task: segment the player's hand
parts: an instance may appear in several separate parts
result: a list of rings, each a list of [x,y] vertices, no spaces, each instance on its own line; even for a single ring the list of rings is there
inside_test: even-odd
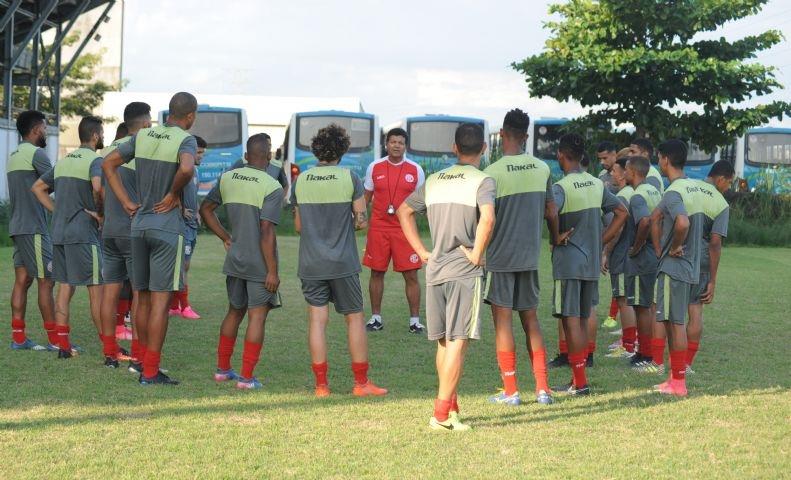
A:
[[[431,253],[431,252],[428,251],[424,249],[420,251],[416,252],[421,260],[422,264],[428,264]]]
[[[273,293],[277,291],[280,283],[280,280],[278,274],[273,272],[268,272],[264,284],[266,290]]]
[[[669,256],[678,258],[684,256],[684,245],[681,245],[675,248],[671,248],[668,254]]]
[[[569,237],[573,234],[574,230],[573,226],[571,229],[567,231],[560,234],[559,235],[555,244],[557,246],[564,246],[568,244]]]
[[[171,192],[168,192],[162,200],[154,205],[153,212],[159,214],[163,214],[180,207],[181,201],[179,197]]]
[[[223,241],[226,252],[227,252],[230,250],[232,243],[232,239],[229,237]]]
[[[715,287],[715,283],[710,281],[707,285],[706,291],[701,295],[700,299],[703,304],[708,304],[712,303],[714,297]]]
[[[460,245],[459,248],[464,254],[469,262],[476,266],[483,266],[485,263],[485,259],[481,255],[477,255],[470,249],[464,245]]]
[[[645,244],[640,245],[632,245],[628,251],[628,256],[630,257],[634,257],[639,254]]]
[[[602,257],[601,266],[601,273],[606,275],[609,271],[609,259],[606,253],[603,253]]]
[[[185,208],[184,210],[183,208],[183,215],[185,219],[190,220],[194,218],[194,210]]]
[[[89,210],[84,208],[84,212],[94,219],[97,223],[98,225],[98,229],[101,230],[103,225],[104,218],[98,212]]]
[[[134,215],[141,206],[141,205],[135,202],[130,201],[130,202],[124,204],[123,207],[126,212],[130,217]]]

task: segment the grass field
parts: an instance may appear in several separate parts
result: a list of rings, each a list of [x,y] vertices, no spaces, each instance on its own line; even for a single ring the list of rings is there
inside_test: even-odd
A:
[[[162,364],[183,384],[174,388],[141,388],[129,372],[102,368],[101,349],[88,315],[84,288],[75,296],[72,320],[73,341],[86,348],[84,354],[70,361],[59,361],[50,353],[11,352],[5,342],[0,351],[0,478],[341,478],[788,478],[791,467],[791,363],[789,359],[791,249],[726,248],[715,303],[706,310],[706,330],[686,400],[664,399],[648,391],[660,377],[634,375],[619,361],[604,358],[602,349],[615,338],[600,330],[595,367],[588,373],[595,394],[588,398],[562,398],[547,408],[531,402],[517,408],[488,405],[485,398],[499,386],[489,311],[484,312],[483,340],[472,346],[459,392],[462,415],[475,430],[461,435],[430,431],[427,426],[435,393],[434,344],[406,332],[407,312],[400,278],[388,274],[385,302],[385,331],[369,335],[373,380],[392,389],[387,398],[358,400],[349,395],[352,383],[342,318],[334,314],[330,331],[330,380],[334,394],[327,400],[314,400],[306,341],[306,311],[296,275],[296,237],[279,238],[284,306],[270,317],[262,359],[256,373],[265,385],[261,391],[239,391],[213,382],[217,331],[226,304],[220,241],[202,234],[199,240],[190,277],[193,304],[205,318],[198,321],[172,319]],[[556,323],[549,317],[549,262],[546,250],[542,257],[542,303],[540,311],[550,354],[555,355]],[[12,278],[10,247],[0,249],[0,300],[3,306],[3,341],[8,342],[8,304]],[[519,346],[520,383],[523,392],[533,392],[524,345]],[[29,303],[28,326],[33,340],[45,341],[36,307]],[[552,385],[569,379],[569,370],[549,370]],[[238,346],[233,365],[239,367],[241,350]],[[607,298],[606,285],[601,281],[601,298]]]

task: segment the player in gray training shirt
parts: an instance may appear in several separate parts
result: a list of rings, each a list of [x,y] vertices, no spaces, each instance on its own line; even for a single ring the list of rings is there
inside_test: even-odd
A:
[[[368,345],[363,314],[363,300],[359,277],[361,269],[354,231],[367,227],[366,209],[362,182],[353,172],[337,165],[350,146],[350,139],[343,127],[333,124],[319,130],[311,143],[312,151],[319,161],[316,166],[301,173],[293,185],[291,203],[294,207],[296,231],[300,234],[298,275],[302,284],[302,290],[309,307],[309,343],[313,370],[316,378],[315,393],[317,397],[327,397],[330,393],[327,377],[327,349],[325,332],[329,317],[329,303],[334,302],[336,311],[346,317],[349,347],[355,381],[353,389],[354,396],[385,395],[388,391],[368,381]]]
[[[616,157],[619,149],[615,143],[608,141],[603,141],[598,144],[596,154],[602,169],[599,174],[598,177],[610,191],[615,194],[619,190],[613,186],[612,173],[612,169],[616,161]]]
[[[276,157],[270,160],[270,161],[266,168],[266,172],[281,185],[285,192],[289,187],[290,183],[288,178],[289,173],[286,169],[286,165],[280,156],[283,149],[278,149]],[[242,158],[231,165],[230,169],[240,168],[246,165],[246,159]]]
[[[267,134],[261,133],[249,137],[245,157],[248,161],[246,166],[225,172],[203,201],[200,212],[206,226],[222,240],[228,250],[222,272],[227,276],[226,283],[229,302],[228,311],[220,327],[217,370],[214,376],[215,381],[237,380],[236,387],[246,389],[261,388],[261,383],[252,375],[259,358],[264,338],[265,322],[270,309],[280,307],[278,266],[275,225],[279,224],[284,194],[280,185],[265,172],[271,154],[271,140]],[[248,325],[245,337],[241,378],[231,368],[230,361],[239,327],[247,311]],[[215,210],[220,205],[225,205],[233,235],[224,229],[217,218]]]
[[[482,283],[484,257],[495,223],[495,198],[497,191],[494,178],[479,170],[481,156],[486,148],[483,130],[479,124],[465,123],[456,128],[453,152],[458,158],[458,163],[430,176],[396,211],[407,241],[426,265],[426,315],[429,340],[438,342],[436,362],[439,383],[433,416],[429,422],[430,428],[438,430],[468,430],[469,426],[460,421],[456,391],[463,367],[464,357],[470,340],[480,338],[480,306],[483,294]],[[414,213],[427,214],[434,251],[428,252],[419,235]]]
[[[133,264],[133,286],[140,291],[138,308],[140,317],[147,320],[147,325],[138,325],[145,329],[147,341],[143,363],[143,372],[139,378],[141,385],[160,384],[178,384],[158,369],[168,324],[168,313],[172,292],[180,289],[183,284],[184,221],[179,206],[183,188],[192,178],[197,147],[195,138],[187,132],[195,121],[197,102],[194,96],[186,92],[180,92],[171,97],[167,124],[141,130],[134,137],[107,156],[102,167],[108,182],[129,215],[134,214],[131,229]],[[117,174],[118,167],[135,159],[137,187],[140,203],[136,204],[130,200]]]
[[[101,221],[101,166],[102,158],[96,151],[103,148],[103,128],[101,119],[93,116],[86,116],[79,123],[78,130],[81,146],[59,161],[33,185],[32,190],[36,197],[47,210],[53,212],[52,225],[53,255],[53,275],[59,286],[56,301],[56,328],[59,338],[59,349],[58,358],[71,358],[73,354],[69,336],[69,306],[76,286],[85,285],[88,290],[91,317],[102,341],[105,354],[112,349],[113,359],[117,352],[114,323],[108,331],[103,328],[100,312],[102,297],[102,281],[101,272],[102,264],[99,228]],[[48,195],[52,190],[55,194],[55,201]]]
[[[643,138],[635,138],[629,146],[629,155],[638,156],[643,156],[651,161],[653,157],[654,149],[653,145],[650,140]],[[664,193],[664,183],[662,179],[662,176],[655,166],[651,165],[649,168],[649,172],[646,178],[646,182],[655,187],[660,193]]]
[[[700,272],[700,256],[704,217],[702,194],[698,183],[685,177],[683,169],[686,163],[687,144],[680,140],[667,140],[658,147],[661,172],[669,179],[670,184],[651,217],[653,245],[659,260],[656,294],[657,320],[664,323],[666,334],[670,341],[670,379],[655,387],[660,393],[686,397],[687,391],[685,380],[687,341],[685,320],[689,305],[692,285],[698,283]]]
[[[26,111],[19,114],[15,125],[23,141],[8,159],[6,167],[7,182],[11,212],[9,226],[9,235],[13,241],[14,283],[11,296],[12,324],[12,336],[11,349],[16,350],[31,350],[43,351],[48,349],[27,338],[25,327],[25,315],[27,304],[27,293],[35,277],[38,285],[38,305],[48,337],[50,350],[56,349],[57,339],[55,327],[52,272],[52,247],[47,226],[46,211],[31,191],[33,184],[52,167],[45,152],[47,128],[45,115],[37,111]]]

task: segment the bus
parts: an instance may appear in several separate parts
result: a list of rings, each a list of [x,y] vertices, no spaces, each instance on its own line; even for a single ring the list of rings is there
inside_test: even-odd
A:
[[[550,168],[553,179],[560,179],[563,175],[557,159],[557,148],[560,137],[564,134],[563,127],[570,120],[566,118],[540,118],[532,122],[529,134],[526,152],[547,163]]]
[[[473,123],[478,124],[483,128],[485,141],[489,142],[489,129],[488,122],[481,118],[433,114],[435,115],[428,115],[408,117],[397,123],[389,126],[387,130],[397,127],[403,128],[408,133],[408,138],[406,154],[408,158],[420,165],[428,175],[449,167],[457,163],[457,158],[452,151],[456,128],[463,123]],[[481,161],[481,169],[489,164],[489,150],[488,146]],[[386,135],[386,130],[382,133]]]
[[[775,193],[791,193],[791,128],[762,127],[749,129],[745,135],[737,139],[735,150],[735,168],[737,177],[745,182],[747,190],[753,191],[758,187],[764,187]]]
[[[707,176],[712,166],[717,159],[716,152],[709,153],[702,150],[695,144],[689,141],[687,159],[684,170],[686,176],[692,179],[704,180]]]
[[[351,170],[363,179],[365,175],[368,165],[378,158],[380,147],[380,141],[378,119],[375,115],[369,113],[328,110],[324,111],[302,112],[293,114],[289,125],[286,130],[284,143],[285,149],[283,153],[284,165],[291,165],[291,181],[302,171],[315,165],[317,161],[311,150],[311,140],[320,129],[334,123],[346,129],[351,139],[351,144],[349,149],[342,159],[339,165]]]
[[[194,135],[202,137],[207,143],[207,148],[200,166],[197,170],[198,180],[198,193],[205,196],[214,185],[221,174],[230,168],[232,164],[243,157],[245,147],[248,136],[248,126],[246,113],[244,109],[232,107],[217,107],[206,105],[198,105],[195,122],[189,132]],[[159,123],[164,125],[169,111],[165,110],[159,113]]]

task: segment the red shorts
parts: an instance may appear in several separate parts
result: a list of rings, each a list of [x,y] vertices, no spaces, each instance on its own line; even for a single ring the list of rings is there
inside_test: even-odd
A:
[[[409,244],[401,230],[375,230],[368,230],[366,247],[363,260],[364,265],[376,271],[387,271],[391,258],[393,259],[393,270],[397,272],[416,270],[421,268],[421,262],[419,257]]]

